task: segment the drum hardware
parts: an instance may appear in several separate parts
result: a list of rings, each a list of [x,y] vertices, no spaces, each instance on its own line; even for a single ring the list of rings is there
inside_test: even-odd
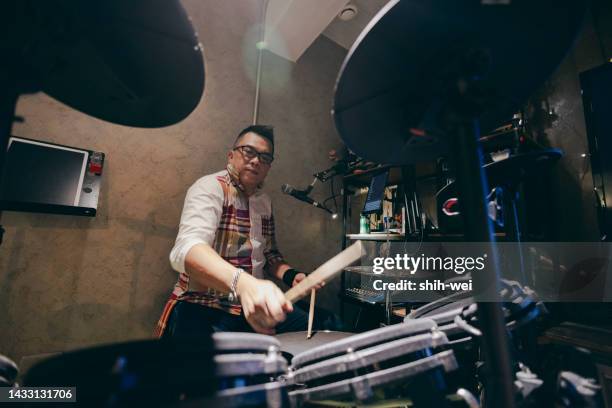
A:
[[[19,370],[16,364],[10,359],[0,354],[0,386],[13,386],[16,380],[19,373]]]
[[[515,384],[517,391],[523,399],[527,399],[534,391],[542,386],[543,380],[539,379],[537,375],[532,372],[527,366],[522,363],[519,363],[519,370],[516,374],[516,379]]]
[[[455,353],[459,366],[458,374],[452,378],[452,386],[463,387],[475,392],[487,383],[486,366],[482,364],[481,347],[482,333],[477,311],[478,305],[468,292],[459,292],[437,300],[412,311],[406,316],[405,320],[425,318],[434,320],[438,324],[438,329],[446,334],[449,340],[449,346]],[[536,339],[529,339],[536,333],[530,332],[535,321],[547,313],[546,308],[533,291],[515,281],[501,280],[500,296],[502,300],[504,316],[512,347],[514,361],[524,361],[535,364],[537,353],[533,348]]]
[[[558,402],[564,407],[596,407],[601,406],[601,386],[597,384],[596,380],[592,378],[586,378],[570,371],[563,371],[559,373],[558,382]]]
[[[543,386],[544,382],[524,364],[519,362],[514,365],[515,371],[515,378],[513,383],[515,395],[515,401],[518,407],[532,408],[530,407],[552,406],[551,395],[545,395]],[[487,387],[481,387],[480,401],[486,401]],[[478,371],[481,377],[485,369],[485,363],[479,363]],[[480,407],[488,408],[489,405],[484,404]]]
[[[466,404],[469,408],[480,408],[480,403],[476,397],[469,391],[463,388],[459,388],[456,393],[456,395],[462,399]]]

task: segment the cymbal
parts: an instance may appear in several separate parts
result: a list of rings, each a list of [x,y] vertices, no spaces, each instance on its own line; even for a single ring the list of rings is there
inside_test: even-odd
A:
[[[5,80],[20,84],[19,92],[42,91],[73,108],[100,119],[128,126],[145,127],[163,127],[182,121],[199,104],[204,88],[204,68],[202,50],[188,17],[178,0],[116,0],[94,1],[66,0],[10,0],[0,5],[0,14],[4,14],[0,47],[10,67],[0,68],[0,75]]]
[[[393,164],[407,164],[434,159],[449,152],[439,119],[448,105],[449,90],[457,88],[457,79],[479,77],[486,100],[483,104],[480,124],[483,131],[493,129],[501,122],[510,118],[520,105],[552,72],[567,52],[581,25],[586,8],[586,2],[579,0],[513,0],[507,4],[488,4],[503,2],[466,0],[392,0],[377,14],[360,35],[343,62],[336,82],[333,115],[338,132],[348,147],[358,155],[375,162]]]

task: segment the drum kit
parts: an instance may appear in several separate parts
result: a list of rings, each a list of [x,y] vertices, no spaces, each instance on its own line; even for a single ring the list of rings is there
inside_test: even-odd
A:
[[[309,340],[303,331],[270,336],[252,333],[220,332],[208,337],[195,337],[190,339],[130,342],[70,352],[44,360],[31,368],[23,378],[23,386],[76,386],[78,403],[82,406],[118,407],[144,403],[157,406],[181,407],[210,406],[236,407],[373,406],[400,407],[487,407],[484,397],[495,380],[487,377],[481,339],[483,335],[477,312],[478,304],[469,292],[459,292],[412,310],[402,322],[357,334],[331,331],[317,331]],[[538,360],[529,338],[547,310],[534,292],[514,281],[502,281],[501,297],[507,331],[510,335],[514,375],[513,393],[519,407],[547,406],[554,400],[542,390],[543,381],[528,368]],[[566,371],[559,377],[566,388],[570,390],[575,406],[584,406],[584,396],[595,396],[599,388],[593,381]],[[17,366],[6,358],[0,358],[0,379],[3,386],[13,386],[18,373]]]

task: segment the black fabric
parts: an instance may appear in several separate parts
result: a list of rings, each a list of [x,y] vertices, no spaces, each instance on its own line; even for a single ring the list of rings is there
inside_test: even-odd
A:
[[[189,302],[179,301],[172,310],[163,338],[188,337],[208,335],[214,332],[230,331],[235,332],[254,332],[242,314],[238,316],[230,314],[224,311]],[[294,305],[294,311],[287,314],[286,319],[276,326],[276,334],[297,331],[307,331],[308,314],[298,305]],[[315,317],[313,326],[317,330],[336,330],[340,328],[339,321],[336,316],[321,308],[315,308]]]
[[[286,270],[282,278],[283,281],[287,286],[292,287],[293,281],[294,280],[296,275],[300,273],[300,272],[295,269],[291,268],[287,270]]]

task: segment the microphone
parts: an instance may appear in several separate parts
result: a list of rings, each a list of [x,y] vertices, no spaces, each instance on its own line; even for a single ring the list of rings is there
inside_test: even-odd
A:
[[[319,203],[308,196],[308,192],[303,190],[299,190],[288,184],[282,184],[281,191],[286,194],[290,195],[297,199],[301,201],[312,205],[315,207],[323,209],[331,213],[331,211]]]

